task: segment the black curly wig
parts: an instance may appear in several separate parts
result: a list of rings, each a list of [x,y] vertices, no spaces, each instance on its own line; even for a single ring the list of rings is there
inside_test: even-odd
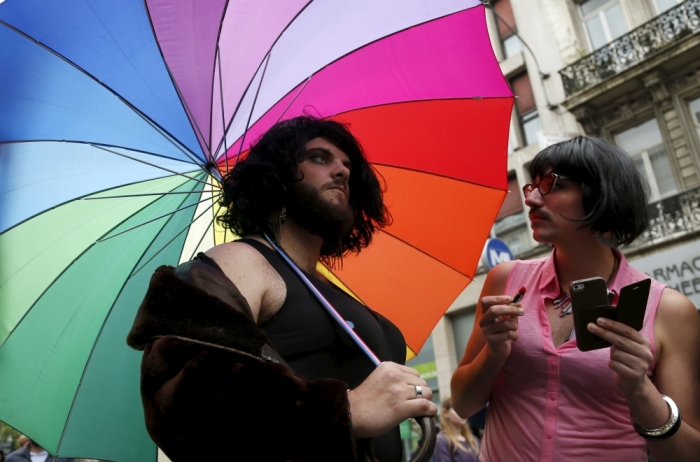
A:
[[[240,236],[270,232],[269,216],[272,212],[283,208],[294,183],[301,180],[297,174],[297,165],[305,159],[307,142],[318,137],[326,139],[348,155],[351,163],[351,174],[348,182],[350,193],[349,203],[354,213],[354,223],[352,228],[341,240],[342,244],[325,242],[321,249],[321,258],[325,263],[349,253],[357,253],[370,244],[373,233],[391,223],[391,216],[383,201],[383,192],[376,172],[368,162],[359,143],[344,125],[337,122],[304,115],[275,124],[252,146],[247,156],[239,160],[233,169],[226,174],[223,181],[223,193],[219,202],[227,211],[217,219],[221,224]]]

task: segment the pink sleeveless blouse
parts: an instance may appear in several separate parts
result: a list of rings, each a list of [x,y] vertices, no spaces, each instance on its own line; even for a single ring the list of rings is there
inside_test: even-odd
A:
[[[606,461],[647,462],[645,440],[634,431],[625,399],[614,383],[614,374],[608,367],[610,348],[584,352],[579,351],[574,338],[555,348],[553,343],[544,298],[555,298],[560,293],[552,254],[549,258],[516,262],[507,281],[506,294],[514,294],[522,285],[528,289],[522,303],[525,313],[519,320],[518,340],[513,343],[512,352],[498,378],[490,397],[481,457],[482,461]],[[653,324],[664,285],[653,279],[641,333],[650,340],[652,352],[656,357],[656,348],[653,335]],[[631,267],[623,256],[616,251],[619,267],[610,288],[618,294],[621,288],[631,283],[648,278],[645,274]],[[653,378],[655,363],[651,364],[647,375]]]

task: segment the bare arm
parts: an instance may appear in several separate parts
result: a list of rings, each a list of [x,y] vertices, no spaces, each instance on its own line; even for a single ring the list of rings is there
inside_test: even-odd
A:
[[[482,408],[488,400],[496,380],[510,353],[512,342],[517,340],[518,316],[523,315],[520,306],[507,305],[512,301],[512,296],[504,295],[507,280],[514,263],[506,262],[495,267],[488,274],[481,293],[481,297],[477,306],[475,324],[463,358],[451,381],[452,405],[456,412],[463,417],[471,416]]]
[[[654,332],[658,349],[654,383],[644,374],[652,359],[649,342],[631,328],[613,321],[604,321],[597,329],[591,324],[589,329],[612,343],[610,367],[616,374],[616,382],[627,400],[632,418],[643,428],[658,428],[666,424],[671,414],[661,394],[671,397],[681,410],[683,420],[680,428],[676,434],[664,440],[647,440],[648,447],[658,461],[696,461],[700,450],[700,354],[700,317],[692,304],[686,297],[671,289],[665,289],[662,295],[654,325]]]

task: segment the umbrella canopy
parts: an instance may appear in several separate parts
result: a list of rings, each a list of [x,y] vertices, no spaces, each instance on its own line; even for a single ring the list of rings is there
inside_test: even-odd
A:
[[[54,455],[134,462],[155,460],[157,450],[146,434],[138,390],[140,353],[129,349],[124,341],[154,268],[162,264],[176,265],[200,251],[234,238],[215,223],[220,178],[259,135],[277,121],[306,112],[348,123],[387,185],[385,199],[394,220],[359,257],[347,257],[333,280],[400,326],[410,347],[417,352],[439,318],[473,277],[482,247],[505,195],[508,128],[513,98],[493,55],[485,24],[484,9],[478,0],[393,0],[377,1],[154,0],[92,1],[10,0],[0,6],[0,204],[0,419],[32,437]]]

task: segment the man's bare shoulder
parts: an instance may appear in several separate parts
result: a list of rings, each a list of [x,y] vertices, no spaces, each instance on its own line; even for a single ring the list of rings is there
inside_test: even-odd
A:
[[[224,243],[211,248],[205,252],[206,255],[215,260],[220,267],[226,272],[224,267],[247,268],[262,264],[266,261],[263,255],[253,247],[241,241],[234,241],[232,242]]]
[[[244,242],[236,241],[215,246],[204,253],[217,263],[224,273],[236,286],[247,300],[256,319],[260,317],[264,320],[268,317],[268,313],[277,311],[286,297],[286,289],[281,278],[267,260],[258,250]]]

